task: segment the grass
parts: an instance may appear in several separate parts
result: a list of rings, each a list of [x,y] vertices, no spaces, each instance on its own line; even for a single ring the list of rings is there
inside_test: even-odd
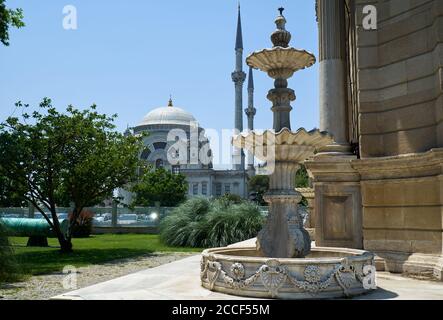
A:
[[[48,239],[50,247],[44,248],[26,247],[27,238],[23,237],[10,237],[9,239],[14,248],[14,253],[20,269],[20,273],[24,276],[36,275],[57,272],[61,272],[66,265],[70,265],[78,267],[109,262],[114,260],[132,258],[149,255],[155,252],[201,252],[203,249],[176,247],[167,246],[161,243],[158,235],[144,235],[128,234],[122,235],[110,234],[108,235],[97,235],[82,239],[73,239],[73,244],[74,252],[70,254],[60,254],[58,247],[58,243],[56,239]]]

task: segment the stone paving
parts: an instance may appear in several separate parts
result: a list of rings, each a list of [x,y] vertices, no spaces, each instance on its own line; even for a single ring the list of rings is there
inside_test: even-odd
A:
[[[100,265],[94,265],[77,268],[77,284],[78,288],[86,287],[143,270],[155,267],[181,259],[192,255],[188,253],[155,253],[155,254],[144,256],[134,259],[130,259],[120,260]],[[26,280],[26,281],[0,286],[0,300],[37,300],[48,299],[55,295],[59,295],[72,290],[67,290],[63,288],[63,280],[66,279],[66,275],[61,272],[47,275],[34,276]]]
[[[212,292],[202,288],[200,284],[199,274],[200,270],[200,255],[196,255],[154,268],[142,271],[92,286],[60,295],[53,299],[118,300],[212,300],[238,300],[243,298]],[[434,300],[443,300],[443,283],[418,280],[391,274],[379,272],[377,278],[378,289],[367,295],[354,298],[355,299],[381,299],[386,300],[390,299],[413,300],[425,299]]]

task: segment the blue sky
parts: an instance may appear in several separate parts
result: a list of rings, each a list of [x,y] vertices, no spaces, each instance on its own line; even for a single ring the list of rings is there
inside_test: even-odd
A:
[[[128,125],[135,125],[153,108],[166,105],[171,93],[175,104],[192,113],[203,127],[217,129],[232,128],[234,121],[234,91],[231,75],[235,62],[234,48],[237,13],[237,0],[164,0],[160,1],[142,0],[111,1],[106,0],[8,0],[7,6],[24,8],[26,28],[11,31],[11,47],[0,46],[0,120],[4,120],[14,112],[14,103],[19,100],[36,106],[44,96],[52,98],[55,106],[62,110],[70,103],[81,109],[95,103],[100,112],[120,115],[116,123],[120,131]],[[274,20],[277,15],[277,7],[286,7],[287,28],[293,35],[291,46],[308,50],[318,56],[317,32],[314,0],[241,0],[245,57],[253,51],[272,46],[269,37],[275,28]],[[288,85],[296,91],[297,99],[293,104],[294,109],[291,116],[293,129],[300,127],[311,129],[318,126],[318,64],[309,69],[297,72]],[[267,91],[273,86],[273,80],[263,73],[255,71],[256,128],[263,129],[272,127],[271,103],[266,98]],[[65,5],[74,5],[78,11],[78,29],[66,31],[62,26],[62,10]],[[247,103],[245,87],[244,102],[245,108]]]

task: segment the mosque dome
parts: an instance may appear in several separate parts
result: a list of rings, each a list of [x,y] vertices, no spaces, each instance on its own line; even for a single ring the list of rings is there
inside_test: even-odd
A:
[[[189,126],[191,122],[195,122],[196,120],[192,114],[180,108],[173,106],[171,99],[167,107],[162,107],[154,109],[145,116],[142,121],[138,126],[161,125],[180,125]]]

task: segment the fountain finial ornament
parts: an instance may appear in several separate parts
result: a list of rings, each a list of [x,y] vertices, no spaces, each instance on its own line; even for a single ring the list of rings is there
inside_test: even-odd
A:
[[[271,40],[274,46],[275,47],[279,46],[280,47],[287,48],[291,39],[291,33],[289,32],[285,29],[286,21],[285,17],[283,15],[284,8],[282,7],[278,9],[280,11],[280,15],[276,18],[275,22],[277,27],[277,29],[271,36]]]

